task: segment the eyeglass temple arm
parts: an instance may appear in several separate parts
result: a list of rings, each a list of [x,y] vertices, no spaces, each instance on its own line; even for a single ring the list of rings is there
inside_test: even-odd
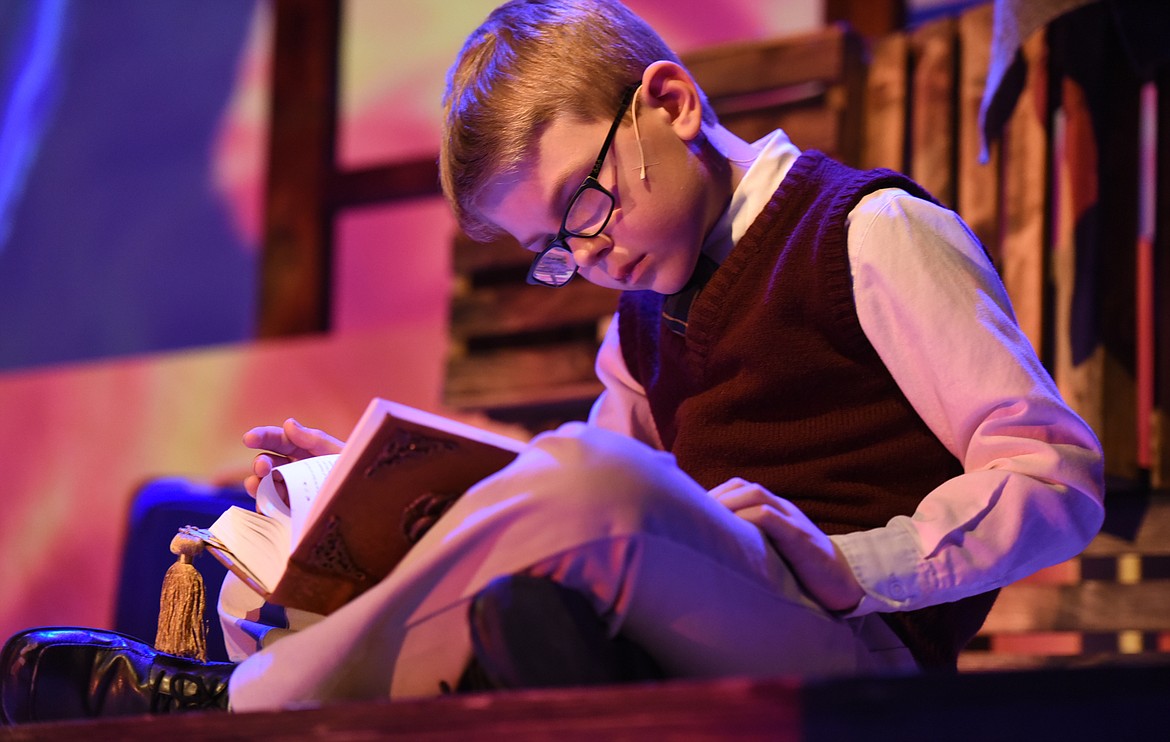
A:
[[[625,112],[640,84],[632,84],[625,89],[619,106],[619,110],[607,134],[589,177],[596,178],[600,173],[604,160],[624,116]]]

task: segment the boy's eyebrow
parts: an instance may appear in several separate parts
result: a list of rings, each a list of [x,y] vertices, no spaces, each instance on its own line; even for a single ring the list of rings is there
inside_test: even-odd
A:
[[[549,212],[552,219],[559,227],[570,199],[580,185],[585,181],[586,175],[580,174],[584,171],[587,175],[591,162],[565,168],[553,181],[552,196],[548,203]]]
[[[553,186],[551,190],[551,196],[547,201],[547,209],[551,220],[559,226],[568,205],[568,200],[571,196],[567,189],[575,172],[573,168],[566,168],[553,181]]]
[[[546,207],[550,221],[559,229],[570,199],[576,190],[584,180],[593,162],[589,161],[584,163],[571,164],[553,178],[550,190],[551,197],[546,199]],[[531,251],[538,251],[555,237],[556,231],[549,233],[535,235],[526,239],[518,239],[519,244],[525,249]]]

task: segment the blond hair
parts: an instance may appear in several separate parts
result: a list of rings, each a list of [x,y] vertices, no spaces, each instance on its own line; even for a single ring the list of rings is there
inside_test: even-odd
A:
[[[616,0],[513,0],[497,8],[468,38],[449,72],[443,101],[444,122],[439,165],[442,189],[465,233],[482,241],[499,235],[502,230],[482,217],[475,204],[491,179],[519,168],[530,155],[545,126],[558,115],[567,114],[582,122],[613,116],[624,88],[641,80],[644,69],[657,60],[679,61],[676,55],[646,23]]]

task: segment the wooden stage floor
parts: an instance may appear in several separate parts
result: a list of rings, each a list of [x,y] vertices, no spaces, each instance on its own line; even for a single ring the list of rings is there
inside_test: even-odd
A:
[[[802,683],[786,679],[758,680],[675,681],[625,686],[472,694],[397,702],[366,702],[248,714],[200,713],[30,725],[0,730],[0,739],[99,742],[105,740],[505,740],[509,742],[593,740],[768,740],[772,741],[907,740],[1109,740],[1166,739],[1170,731],[1170,655],[1122,665],[965,673],[958,675],[843,679]]]

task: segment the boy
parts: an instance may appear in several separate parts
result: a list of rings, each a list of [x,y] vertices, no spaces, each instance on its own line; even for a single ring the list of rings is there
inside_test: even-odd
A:
[[[440,163],[443,186],[463,229],[476,238],[508,233],[536,254],[530,279],[561,286],[579,272],[587,281],[626,290],[597,364],[607,390],[594,406],[590,427],[569,426],[538,440],[509,473],[472,490],[440,524],[417,561],[425,569],[459,570],[471,558],[492,568],[444,585],[426,578],[415,585],[438,610],[457,608],[446,630],[421,643],[422,623],[382,645],[417,642],[427,650],[400,652],[388,693],[435,692],[440,677],[451,683],[467,657],[461,602],[493,575],[515,571],[546,575],[586,594],[610,627],[644,646],[673,675],[824,673],[953,666],[958,651],[980,625],[998,587],[1078,553],[1101,524],[1101,453],[1093,433],[1063,403],[1015,323],[995,271],[965,226],[907,179],[888,173],[858,173],[795,147],[780,133],[750,145],[721,128],[697,84],[653,31],[616,1],[514,2],[501,7],[470,37],[449,75]],[[233,679],[232,704],[262,704],[270,683],[244,665]],[[313,449],[314,433],[289,426],[278,441],[251,441],[280,453],[293,440]],[[451,545],[484,510],[497,520],[474,544]],[[274,643],[272,653],[301,651],[307,632]],[[318,680],[284,689],[285,699],[323,687]],[[400,608],[385,611],[389,602],[363,617],[420,615]],[[444,661],[436,645],[457,642],[462,646]],[[607,434],[600,427],[643,441],[649,448]],[[334,676],[352,679],[348,660]],[[346,638],[339,655],[356,659]]]
[[[982,622],[998,587],[1077,554],[1098,530],[1103,516],[1101,450],[1091,430],[1064,404],[1016,324],[993,267],[964,224],[905,178],[889,172],[857,172],[793,145],[781,131],[750,145],[721,127],[697,84],[657,35],[616,0],[517,1],[499,7],[469,39],[449,75],[440,166],[444,190],[464,230],[477,238],[507,232],[536,254],[529,278],[555,287],[580,276],[625,292],[597,362],[605,388],[586,424],[574,423],[537,438],[513,465],[472,489],[437,523],[393,574],[335,614],[272,642],[243,661],[231,675],[231,708],[247,711],[295,702],[433,694],[455,685],[470,656],[466,605],[493,577],[515,573],[545,577],[581,594],[609,628],[645,648],[670,676],[851,674],[954,667],[957,653]],[[257,478],[284,460],[333,452],[341,442],[291,421],[248,433]]]

